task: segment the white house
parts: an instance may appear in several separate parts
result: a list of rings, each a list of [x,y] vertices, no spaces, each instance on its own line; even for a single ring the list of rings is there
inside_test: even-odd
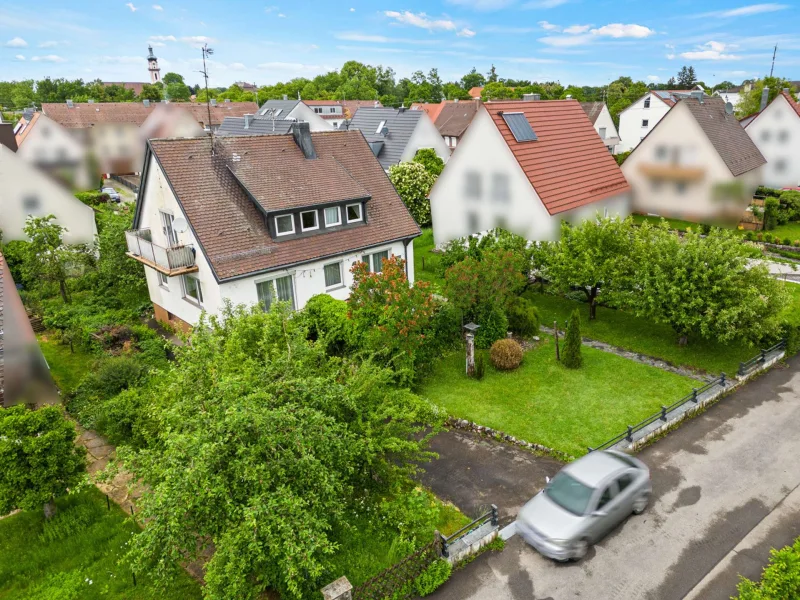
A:
[[[729,220],[737,222],[751,201],[756,187],[761,184],[762,167],[766,161],[721,97],[696,96],[679,100],[629,156],[621,168],[633,190],[633,209],[639,212],[702,222]]]
[[[14,129],[18,149],[17,155],[42,170],[56,177],[74,189],[85,190],[94,185],[89,176],[86,147],[66,129],[40,112],[36,112],[28,119],[22,117]]]
[[[610,153],[616,154],[616,149],[620,142],[620,138],[607,106],[604,102],[582,102],[581,106]]]
[[[333,121],[329,121],[324,118],[312,108],[300,100],[288,100],[285,95],[283,100],[267,100],[258,110],[254,115],[254,119],[259,120],[282,120],[296,122],[308,122],[312,132],[323,131],[328,131],[334,129]]]
[[[622,111],[619,116],[619,135],[621,142],[617,149],[618,153],[626,152],[634,149],[639,143],[657,124],[678,100],[698,93],[704,93],[702,86],[698,85],[692,90],[653,90],[649,92]]]
[[[745,130],[767,161],[763,171],[763,183],[767,186],[777,188],[800,186],[800,105],[788,91],[782,91],[768,106],[758,113],[754,117],[746,126]]]
[[[19,156],[4,145],[0,145],[0,226],[4,241],[28,239],[23,230],[28,216],[42,217],[53,214],[57,223],[67,229],[62,240],[68,244],[93,244],[97,233],[93,209],[79,201],[64,185]]]
[[[261,304],[267,310],[275,300],[291,302],[298,310],[314,295],[324,293],[346,300],[352,282],[351,267],[362,260],[374,271],[382,269],[382,260],[394,255],[404,258],[409,281],[413,283],[413,240],[421,232],[359,131],[309,132],[309,123],[295,123],[288,135],[258,135],[149,140],[133,231],[127,233],[128,255],[144,264],[149,290],[157,319],[184,328],[196,324],[202,311],[217,315],[226,299],[235,305]]]
[[[409,110],[402,108],[375,107],[377,108],[360,107],[356,112],[349,124],[349,128],[361,131],[384,169],[388,170],[393,165],[413,159],[419,149],[432,148],[440,158],[447,162],[450,156],[450,150],[440,133],[425,111],[421,110]]]
[[[481,106],[430,193],[434,238],[436,245],[461,237],[496,227],[503,227],[531,240],[557,240],[562,219],[578,221],[600,214],[628,216],[629,186],[617,165],[576,100],[551,101],[529,101],[495,102]]]

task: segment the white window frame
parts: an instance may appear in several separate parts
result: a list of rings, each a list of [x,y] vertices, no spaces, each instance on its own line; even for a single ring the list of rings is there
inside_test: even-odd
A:
[[[346,213],[347,223],[361,222],[364,220],[363,209],[363,205],[360,203],[350,204],[346,205]],[[354,207],[352,206],[357,206],[359,211],[359,219],[350,219],[348,212],[350,207]]]
[[[367,265],[369,272],[376,273],[374,262],[374,254],[385,253],[387,254],[386,259],[390,259],[394,255],[391,247],[384,247],[386,248],[370,249],[362,253],[362,261]],[[365,261],[363,260],[366,256],[367,260]],[[381,273],[382,271],[382,263],[381,265]]]
[[[325,283],[325,287],[326,291],[331,291],[345,287],[344,282],[343,263],[341,260],[329,263],[323,265],[323,279]],[[325,269],[333,265],[338,266],[339,278],[340,281],[337,283],[329,286],[325,280],[326,278],[326,274]]]
[[[320,227],[319,217],[318,210],[314,209],[315,210],[308,210],[300,212],[300,223],[301,231],[304,232],[318,230]],[[314,214],[314,226],[309,227],[305,227],[302,216],[306,214]]]
[[[160,287],[164,289],[169,290],[169,277],[160,271],[156,271],[159,288]]]
[[[380,134],[382,130],[386,123],[386,120],[381,120],[377,128],[375,133],[378,134]]]
[[[202,283],[198,277],[188,274],[186,274],[181,276],[182,293],[183,299],[191,304],[202,308],[204,302],[202,286]],[[188,295],[187,290],[186,281],[190,278],[195,279],[197,283],[198,299]]]
[[[323,216],[326,228],[328,227],[332,227],[341,225],[342,223],[341,206],[333,206],[331,207],[327,207],[323,209]],[[328,223],[327,212],[330,209],[335,209],[337,212],[337,221]]]
[[[646,108],[644,109],[650,108],[651,103],[651,99],[652,98],[648,97],[644,100],[643,104],[643,108]]]
[[[599,130],[599,134],[601,138],[602,139],[606,139],[607,129],[606,127],[600,127]]]
[[[275,275],[255,280],[257,300],[262,308],[263,310],[263,306],[260,302],[260,298],[258,298],[258,286],[264,283],[273,282],[273,287],[276,295],[275,302],[279,302],[281,301],[277,296],[277,287],[274,283],[276,280],[286,278],[286,277],[290,278],[292,293],[292,310],[297,310],[297,293],[294,272],[290,272],[279,275]]]
[[[451,136],[451,144],[452,148],[456,148],[458,143],[458,137],[456,136]]]
[[[278,215],[274,217],[276,236],[282,236],[291,235],[295,233],[294,214],[288,214]],[[291,220],[292,227],[291,231],[281,232],[278,225],[278,220],[287,217]]]
[[[159,211],[162,230],[166,240],[167,246],[171,248],[179,245],[177,233],[174,229],[174,214],[169,209],[160,209]]]

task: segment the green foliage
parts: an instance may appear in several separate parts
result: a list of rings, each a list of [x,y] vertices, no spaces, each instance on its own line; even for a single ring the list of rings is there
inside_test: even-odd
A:
[[[481,93],[481,98],[484,102],[494,100],[502,100],[513,99],[517,97],[515,90],[499,82],[492,82],[485,85]]]
[[[764,229],[767,230],[775,229],[778,224],[778,216],[780,205],[779,199],[772,197],[766,197],[764,204]]]
[[[146,83],[142,86],[142,90],[139,95],[139,99],[142,100],[146,99],[152,102],[159,102],[163,99],[164,91],[163,85],[157,84],[150,84]]]
[[[431,222],[431,210],[428,195],[435,181],[435,176],[431,174],[421,162],[402,162],[389,168],[389,178],[402,200],[417,223],[424,226]]]
[[[485,77],[477,71],[475,67],[473,67],[468,73],[463,76],[460,82],[463,89],[468,91],[474,87],[481,87],[485,85],[486,81]]]
[[[486,349],[490,348],[495,341],[506,337],[508,329],[508,320],[502,308],[496,305],[486,305],[484,309],[479,313],[476,323],[480,325],[475,336],[475,344],[477,348]]]
[[[763,570],[761,580],[757,583],[742,577],[737,587],[738,595],[738,600],[783,600],[800,596],[800,537],[793,544],[782,549],[771,549],[769,563]]]
[[[492,345],[490,351],[490,359],[494,367],[499,370],[508,371],[518,368],[522,361],[523,357],[523,352],[521,347],[514,339],[505,338],[495,341]]]
[[[632,150],[624,152],[622,152],[614,155],[614,158],[618,165],[621,166],[632,152]]]
[[[675,89],[680,89],[685,90],[693,88],[697,83],[697,78],[693,66],[688,66],[683,65],[677,75],[677,85]]]
[[[796,93],[796,89],[791,81],[778,77],[764,77],[753,82],[750,92],[741,94],[740,100],[736,107],[736,113],[739,118],[751,115],[760,111],[761,98],[764,87],[769,87],[768,102],[771,102],[784,88],[788,88],[792,94]]]
[[[329,354],[341,356],[358,346],[353,322],[348,318],[348,302],[335,299],[327,294],[318,294],[309,299],[299,317],[304,320],[305,325],[308,329],[309,339],[318,341],[325,346]]]
[[[139,515],[150,523],[133,541],[131,556],[137,569],[151,568],[155,577],[163,576],[166,563],[195,559],[203,549],[197,545],[198,538],[214,545],[215,553],[205,567],[207,597],[253,598],[270,587],[286,598],[313,595],[328,574],[327,565],[339,542],[336,534],[346,529],[352,514],[348,509],[360,496],[376,507],[376,497],[400,497],[419,461],[430,457],[423,447],[444,416],[424,399],[394,386],[395,374],[371,363],[328,357],[324,345],[309,341],[302,319],[294,319],[289,307],[279,303],[270,311],[225,308],[220,318],[203,319],[194,331],[191,345],[176,349],[176,361],[169,374],[140,393],[147,397],[156,423],[153,440],[144,450],[119,450],[127,467],[152,490],[142,498]],[[378,284],[371,288],[379,295],[385,290]],[[402,272],[402,262],[393,269],[389,260],[390,270]]]
[[[98,191],[91,191],[79,192],[75,193],[75,197],[88,206],[95,207],[108,204],[109,198],[108,194]]]
[[[436,153],[432,148],[420,148],[412,161],[423,165],[428,172],[435,178],[439,176],[444,168],[444,162]]]
[[[562,362],[567,368],[574,369],[580,368],[582,364],[582,338],[580,328],[580,316],[577,309],[572,312],[567,326],[563,350],[561,356]]]
[[[26,250],[27,242],[20,240],[14,240],[0,244],[0,250],[15,282],[15,283],[23,284],[23,266],[26,254]]]
[[[475,360],[475,367],[474,376],[476,380],[482,380],[485,374],[485,358],[483,354],[478,354]]]
[[[0,514],[5,514],[16,508],[31,510],[41,507],[55,498],[64,495],[81,482],[85,469],[85,457],[84,450],[73,445],[76,434],[73,424],[65,419],[60,406],[46,406],[34,411],[19,405],[6,409],[0,409]]]
[[[510,304],[506,312],[508,319],[510,330],[523,337],[530,337],[538,334],[540,325],[540,317],[539,312],[530,300],[523,297],[516,297]]]
[[[431,594],[450,578],[452,567],[448,560],[440,559],[434,562],[419,576],[414,580],[414,588],[419,596],[424,597]]]

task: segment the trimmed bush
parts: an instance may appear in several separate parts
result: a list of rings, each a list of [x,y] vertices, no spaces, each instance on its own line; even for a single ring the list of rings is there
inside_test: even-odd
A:
[[[309,299],[301,313],[301,317],[308,330],[308,339],[313,340],[318,340],[324,344],[328,354],[340,356],[357,345],[353,324],[348,315],[348,306],[345,301],[336,299],[326,294],[318,294]]]
[[[782,600],[800,597],[800,537],[792,545],[779,550],[773,548],[770,552],[770,562],[763,570],[761,580],[757,583],[742,577],[737,587],[739,600]]]
[[[489,349],[495,341],[506,337],[508,329],[508,321],[504,312],[496,306],[492,306],[480,316],[477,324],[480,326],[475,336],[475,343],[477,348],[485,349]]]
[[[531,301],[523,297],[517,297],[511,304],[507,312],[508,323],[511,330],[520,336],[528,337],[538,334],[540,323],[540,315],[538,310]]]
[[[490,358],[493,365],[497,369],[506,371],[518,368],[522,361],[523,353],[521,346],[513,339],[506,338],[496,341],[492,346],[490,352]]]
[[[574,369],[580,368],[582,364],[581,345],[582,345],[580,327],[580,318],[578,309],[575,309],[571,315],[567,326],[564,345],[564,349],[562,353],[562,362],[567,368]]]
[[[746,240],[751,241],[755,241],[756,237],[755,233],[752,231],[747,231],[744,236]]]
[[[767,197],[764,202],[764,229],[769,230],[773,229],[777,226],[780,207],[780,203],[778,199],[773,197]]]
[[[110,198],[108,195],[99,191],[87,191],[85,192],[79,192],[75,194],[75,197],[88,206],[95,207],[101,206],[107,204]]]
[[[423,597],[432,593],[448,580],[452,571],[452,566],[447,560],[439,559],[434,562],[414,580],[414,587],[419,596]]]
[[[792,241],[791,239],[787,237],[782,240],[783,245],[787,246],[791,246],[792,245]]]
[[[765,233],[763,237],[763,241],[767,243],[773,243],[774,241],[774,236],[770,233]]]

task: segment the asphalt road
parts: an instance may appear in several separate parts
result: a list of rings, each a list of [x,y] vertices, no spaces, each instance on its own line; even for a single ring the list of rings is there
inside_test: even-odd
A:
[[[786,368],[778,368],[760,377],[638,454],[651,467],[654,492],[650,507],[643,515],[631,517],[578,563],[558,564],[542,557],[515,535],[502,553],[486,553],[458,572],[431,599],[553,600],[602,598],[664,600],[692,597],[707,599],[728,598],[734,593],[739,572],[756,579],[767,560],[770,546],[784,546],[800,533],[800,366],[800,358],[795,357]],[[436,491],[458,504],[491,503],[515,507],[543,485],[542,476],[555,466],[514,449],[491,450],[492,443],[476,442],[470,450],[466,442],[451,435],[438,442],[442,459],[428,467],[427,483],[442,475]],[[470,455],[481,465],[470,465],[475,481],[455,472],[471,464]]]

